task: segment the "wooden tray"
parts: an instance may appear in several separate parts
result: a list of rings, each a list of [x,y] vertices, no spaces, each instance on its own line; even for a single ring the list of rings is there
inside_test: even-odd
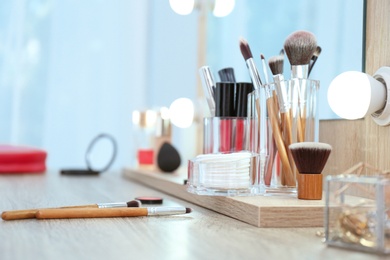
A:
[[[149,170],[125,168],[122,173],[125,177],[168,194],[198,205],[258,227],[322,227],[323,223],[325,202],[323,195],[323,200],[315,200],[311,201],[305,200],[299,200],[295,197],[281,196],[259,196],[237,197],[229,197],[207,196],[193,194],[186,191],[187,187],[184,185],[184,181],[187,177],[185,170],[174,174],[168,174]]]

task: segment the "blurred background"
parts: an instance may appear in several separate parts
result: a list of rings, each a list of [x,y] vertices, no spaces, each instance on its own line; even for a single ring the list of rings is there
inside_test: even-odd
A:
[[[49,169],[85,166],[84,155],[90,141],[100,133],[110,133],[118,142],[118,155],[113,168],[118,169],[133,165],[135,156],[132,117],[133,110],[156,109],[163,106],[168,107],[174,100],[184,97],[193,101],[197,119],[204,117],[204,102],[199,84],[198,67],[209,64],[217,79],[217,71],[225,67],[234,67],[238,81],[251,81],[237,43],[240,37],[247,38],[256,61],[260,66],[260,52],[269,57],[278,54],[286,37],[295,30],[308,30],[316,34],[322,52],[310,78],[321,80],[319,110],[321,119],[336,119],[326,103],[326,90],[331,80],[340,73],[347,70],[362,70],[363,49],[363,0],[325,0],[321,1],[299,0],[294,1],[284,0],[269,1],[263,0],[236,0],[231,13],[224,17],[217,17],[212,13],[213,0],[200,0],[190,15],[180,15],[174,12],[168,0],[82,0],[3,0],[0,4],[0,143],[26,145],[44,148],[48,153],[47,165]],[[188,128],[173,127],[173,144],[180,152],[183,164],[196,155],[196,136],[199,128],[194,125]]]

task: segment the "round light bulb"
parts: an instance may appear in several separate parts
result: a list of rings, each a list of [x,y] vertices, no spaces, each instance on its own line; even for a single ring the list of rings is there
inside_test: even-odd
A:
[[[170,113],[171,122],[176,126],[181,128],[185,128],[190,127],[193,121],[194,115],[194,106],[191,100],[187,98],[179,98],[172,102],[169,109]]]
[[[223,17],[228,15],[233,11],[235,4],[235,0],[215,0],[215,3],[213,12],[214,16],[219,17]]]
[[[384,107],[386,98],[386,88],[383,84],[371,76],[361,72],[349,71],[350,72],[345,72],[337,76],[331,83],[328,89],[328,101],[331,108],[337,115],[343,118],[352,120],[362,118],[369,114],[373,114]]]
[[[170,119],[170,112],[168,108],[166,107],[161,107],[160,110],[160,114],[162,119],[166,120]]]
[[[194,4],[195,0],[169,0],[169,3],[173,11],[181,15],[187,15],[191,13],[194,7]]]

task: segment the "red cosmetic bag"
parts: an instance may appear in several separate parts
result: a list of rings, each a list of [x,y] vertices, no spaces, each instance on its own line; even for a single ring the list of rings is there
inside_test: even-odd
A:
[[[45,163],[47,155],[46,151],[39,149],[31,147],[24,146],[4,145],[0,145],[0,174],[28,173],[44,173],[46,170],[46,165]]]

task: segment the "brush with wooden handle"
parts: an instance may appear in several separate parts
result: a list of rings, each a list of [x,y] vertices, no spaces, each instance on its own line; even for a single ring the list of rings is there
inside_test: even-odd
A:
[[[297,177],[298,185],[298,199],[313,200],[322,200],[322,182],[323,180],[322,171],[325,166],[332,149],[332,148],[329,144],[316,142],[302,142],[300,143],[294,143],[289,146],[297,168],[299,172]]]
[[[105,203],[101,203],[88,205],[68,206],[56,208],[57,209],[67,209],[88,208],[112,208],[125,207],[123,208],[130,207],[140,207],[142,203],[138,200],[130,200],[132,201],[125,202]],[[9,220],[28,219],[35,218],[36,216],[37,211],[42,210],[40,209],[28,209],[24,210],[20,210],[4,211],[1,216],[3,220]]]
[[[271,57],[269,60],[269,64],[271,72],[272,72],[275,85],[276,89],[277,98],[279,105],[279,109],[281,120],[281,125],[282,135],[286,149],[292,142],[292,133],[291,110],[291,105],[289,101],[288,92],[284,79],[283,73],[284,59],[284,50],[279,55]],[[287,148],[287,152],[291,170],[294,170],[293,162],[290,151]],[[266,172],[266,178],[267,174],[271,174]]]
[[[317,48],[317,41],[315,36],[311,32],[305,31],[296,31],[287,37],[284,43],[284,48],[287,56],[291,65],[291,79],[307,79],[309,74],[309,65],[312,58]],[[306,119],[306,103],[304,102],[306,98],[306,85],[304,81],[300,86],[294,88],[294,96],[297,96],[299,104],[297,110],[298,108],[298,116],[299,120],[297,120],[298,136],[298,142],[302,142],[305,141]]]
[[[149,207],[147,208],[84,208],[62,209],[45,209],[39,210],[36,214],[36,219],[58,219],[81,218],[98,218],[121,217],[127,217],[150,216],[172,215],[183,214],[187,214],[193,211],[191,208],[181,207]]]

